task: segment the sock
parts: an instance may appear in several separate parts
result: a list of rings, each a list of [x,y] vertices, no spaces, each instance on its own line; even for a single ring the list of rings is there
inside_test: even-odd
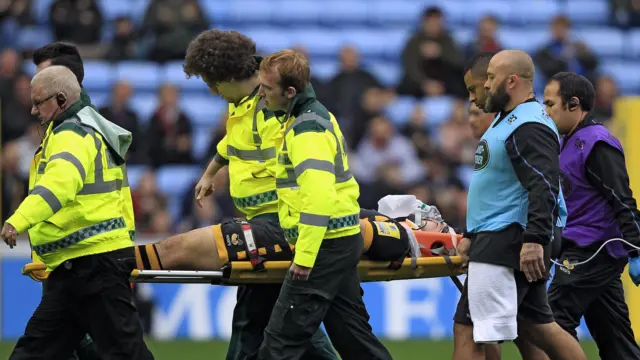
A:
[[[148,244],[146,245],[139,245],[135,247],[136,268],[142,270],[163,270],[161,262],[157,252],[155,244]]]

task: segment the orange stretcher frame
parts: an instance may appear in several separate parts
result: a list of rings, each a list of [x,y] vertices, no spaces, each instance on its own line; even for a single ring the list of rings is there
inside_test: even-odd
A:
[[[151,270],[132,270],[130,280],[135,283],[201,283],[230,286],[248,284],[282,283],[291,263],[290,261],[273,261],[264,263],[265,271],[258,272],[254,270],[250,262],[246,261],[236,261],[229,264],[221,271],[197,271]],[[362,282],[374,282],[426,278],[455,277],[461,274],[462,259],[458,256],[436,256],[418,258],[413,269],[410,258],[405,259],[401,267],[397,270],[388,269],[389,263],[364,260],[360,261],[358,268]],[[34,271],[45,271],[46,267],[43,263],[28,263],[22,270],[23,275],[31,276]]]

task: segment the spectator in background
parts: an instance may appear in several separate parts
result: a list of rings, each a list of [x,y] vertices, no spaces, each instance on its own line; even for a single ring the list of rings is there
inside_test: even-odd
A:
[[[475,54],[479,52],[497,52],[503,49],[502,48],[497,38],[498,23],[498,19],[490,15],[482,17],[478,24],[477,33],[477,37],[465,47],[465,58],[470,59]]]
[[[102,34],[103,18],[101,11],[96,0],[55,0],[52,4],[49,11],[50,17],[49,19],[53,27],[55,39],[59,41],[67,41],[79,45],[87,45],[99,43]]]
[[[433,151],[434,145],[431,140],[431,131],[429,127],[427,115],[424,108],[421,104],[417,104],[414,109],[408,122],[401,128],[401,134],[408,138],[410,138],[417,151],[419,157],[425,156]]]
[[[30,124],[39,124],[38,118],[30,114],[32,106],[30,84],[31,78],[25,74],[19,74],[14,81],[12,94],[5,96],[6,101],[2,101],[2,139],[3,143],[16,139],[23,135]],[[41,129],[43,137],[45,129]],[[32,151],[29,155],[33,155]]]
[[[182,220],[178,226],[177,232],[185,233],[194,229],[211,226],[211,224],[216,224],[221,222],[223,217],[216,203],[215,197],[210,196],[205,198],[201,201],[202,207],[198,206],[193,200],[189,213],[182,217]],[[193,198],[193,196],[189,196],[189,198]]]
[[[105,56],[107,60],[115,61],[119,61],[132,59],[137,56],[137,45],[136,47],[137,35],[134,25],[131,19],[127,17],[119,17],[115,19],[115,30],[112,42]]]
[[[192,39],[196,37],[199,33],[207,29],[209,25],[199,4],[196,0],[154,0],[150,4],[145,15],[142,30],[143,34],[151,38],[151,46],[148,50],[148,58],[153,61],[160,62],[164,62],[172,60],[183,60],[185,56],[187,47]]]
[[[13,82],[20,69],[21,63],[18,52],[15,49],[7,48],[0,53],[0,99],[5,100],[5,97],[11,94],[13,90]]]
[[[640,27],[640,1],[636,0],[610,0],[610,9],[613,22],[616,25],[623,28],[634,27]]]
[[[361,205],[365,208],[374,208],[378,200],[388,194],[405,190],[413,184],[421,181],[424,177],[424,170],[412,145],[410,140],[395,131],[391,122],[383,116],[378,116],[371,120],[370,127],[367,135],[358,146],[350,161],[351,170],[361,186]]]
[[[425,95],[432,96],[447,94],[466,97],[466,93],[462,83],[463,55],[458,49],[452,37],[444,27],[443,13],[439,7],[430,7],[425,10],[422,17],[421,28],[414,33],[405,46],[402,55],[404,74],[397,90],[399,94],[421,97]]]
[[[539,67],[545,77],[549,78],[560,72],[574,72],[584,76],[595,82],[595,74],[598,64],[598,59],[582,42],[574,41],[571,37],[571,23],[568,17],[564,16],[558,16],[551,22],[551,28],[552,38],[549,43],[535,54],[534,59],[537,67]]]
[[[142,234],[165,234],[169,232],[171,225],[171,220],[168,214],[167,209],[168,201],[166,197],[160,193],[157,187],[155,173],[149,170],[142,175],[139,181],[138,187],[132,191],[132,197],[136,222],[136,232]]]
[[[471,143],[471,150],[475,152],[476,144],[473,138],[471,130],[468,123],[467,111],[463,101],[457,101],[453,106],[451,119],[441,125],[438,138],[440,142],[440,149],[451,165],[456,166],[462,162],[463,151],[470,149],[465,144]]]
[[[159,89],[159,105],[150,121],[148,132],[148,156],[152,166],[157,167],[170,164],[189,164],[194,162],[191,151],[192,147],[192,128],[190,119],[184,113],[181,109],[178,103],[178,90],[174,85],[166,84]]]
[[[143,163],[145,159],[145,155],[140,149],[149,142],[141,130],[137,114],[130,108],[129,101],[132,95],[132,89],[130,85],[127,81],[117,81],[113,87],[109,105],[99,109],[99,112],[106,118],[125,129],[131,132],[133,137],[133,141],[127,153],[127,163]]]
[[[0,0],[0,23],[7,18],[10,18],[17,22],[20,25],[29,25],[33,24],[33,19],[31,15],[32,0]]]
[[[596,96],[594,106],[592,113],[600,122],[609,123],[613,116],[613,107],[615,100],[618,96],[618,90],[615,81],[610,76],[599,76],[595,84]]]
[[[367,125],[357,121],[357,115],[362,112],[362,99],[364,92],[371,88],[382,88],[377,79],[368,71],[361,67],[360,57],[357,49],[350,46],[346,46],[341,49],[340,56],[340,71],[328,82],[329,98],[329,102],[327,106],[340,122],[340,126],[346,139],[352,139],[355,134],[364,132]]]
[[[349,134],[345,134],[345,138],[349,149],[353,149],[357,148],[360,142],[366,133],[366,130],[369,126],[371,119],[383,113],[385,108],[396,96],[392,90],[377,88],[373,87],[366,90],[365,91],[360,100],[361,106],[357,107],[358,111],[354,117],[354,131]],[[331,107],[329,111],[333,111]]]

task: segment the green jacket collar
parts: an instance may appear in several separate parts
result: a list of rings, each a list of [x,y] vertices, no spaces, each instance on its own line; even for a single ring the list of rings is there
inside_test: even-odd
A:
[[[298,117],[303,111],[307,109],[308,105],[316,101],[316,95],[314,90],[311,84],[308,84],[304,91],[296,95],[289,104],[288,108],[286,112],[275,112],[279,120],[281,116],[284,115],[282,123],[286,123],[291,116]]]
[[[94,104],[93,105],[90,97],[86,91],[84,87],[81,88],[80,100],[84,105],[85,106],[89,106],[97,110],[97,109]]]
[[[82,97],[81,99],[77,101],[67,109],[58,116],[53,122],[53,124],[52,129],[53,129],[59,125],[64,121],[73,117],[77,115],[77,113],[85,107],[88,106],[83,102]]]

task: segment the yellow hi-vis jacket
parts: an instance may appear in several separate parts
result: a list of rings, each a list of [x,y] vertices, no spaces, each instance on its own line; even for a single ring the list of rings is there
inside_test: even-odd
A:
[[[282,133],[282,126],[272,115],[268,115],[263,102],[257,94],[257,87],[253,93],[243,99],[237,104],[229,104],[229,115],[226,125],[226,135],[217,145],[217,153],[213,159],[220,164],[229,166],[229,175],[230,193],[236,207],[249,219],[259,215],[271,213],[277,213],[277,197],[275,179],[276,149],[276,142],[281,141]]]
[[[100,133],[80,122],[80,118],[99,116],[93,108],[79,101],[48,126],[41,148],[36,156],[37,164],[35,176],[30,176],[30,193],[7,222],[14,226],[19,233],[28,232],[33,251],[47,266],[47,271],[52,271],[66,260],[83,256],[113,251],[134,245],[130,232],[133,227],[132,205],[123,190],[126,172],[123,165],[117,165],[107,143]]]
[[[344,137],[334,116],[316,99],[312,88],[308,86],[305,91],[294,98],[284,119],[286,128],[283,141],[278,153],[276,173],[276,182],[279,201],[279,219],[287,241],[295,245],[294,262],[300,266],[313,267],[321,244],[323,240],[352,235],[359,233],[359,186],[350,172],[346,153],[347,147]]]

